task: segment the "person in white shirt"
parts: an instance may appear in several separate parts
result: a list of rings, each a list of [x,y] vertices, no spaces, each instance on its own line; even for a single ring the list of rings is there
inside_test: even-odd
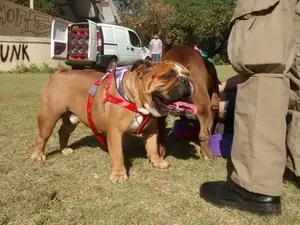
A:
[[[152,61],[157,62],[158,60],[159,62],[162,55],[162,41],[160,40],[158,35],[156,33],[153,37],[152,41],[151,39],[149,46],[150,44],[150,50],[152,57]]]

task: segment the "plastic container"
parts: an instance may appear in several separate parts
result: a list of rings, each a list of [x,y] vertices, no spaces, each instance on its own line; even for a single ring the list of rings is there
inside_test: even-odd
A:
[[[222,157],[227,158],[229,158],[231,155],[231,149],[233,138],[233,134],[213,134],[215,135],[211,135],[209,141],[209,145],[213,154],[213,155]]]

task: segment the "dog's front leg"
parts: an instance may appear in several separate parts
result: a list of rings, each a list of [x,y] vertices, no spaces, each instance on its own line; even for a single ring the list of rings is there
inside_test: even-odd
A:
[[[111,171],[110,180],[115,183],[123,181],[128,179],[128,178],[124,164],[124,158],[122,148],[122,143],[123,135],[119,130],[115,129],[108,132],[107,131],[107,136],[108,150],[110,155],[111,161]]]
[[[157,122],[153,120],[149,125],[143,132],[142,134],[145,142],[145,146],[147,153],[147,155],[150,161],[155,168],[159,168],[163,169],[168,167],[169,165],[169,163],[167,161],[163,160],[163,157],[160,157],[158,144],[158,135]]]
[[[160,157],[165,158],[166,154],[165,140],[166,134],[166,125],[167,127],[166,121],[167,117],[165,116],[166,117],[161,117],[157,118],[158,137],[158,143],[159,153]]]

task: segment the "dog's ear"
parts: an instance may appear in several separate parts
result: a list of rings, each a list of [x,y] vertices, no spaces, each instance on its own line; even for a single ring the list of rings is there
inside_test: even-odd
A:
[[[155,65],[155,63],[148,60],[138,60],[136,61],[135,61],[131,68],[131,71],[135,71],[138,77],[141,78],[145,73],[149,72],[150,68]]]
[[[131,72],[135,70],[140,66],[144,64],[145,64],[145,60],[140,59],[140,60],[135,61],[131,67]]]

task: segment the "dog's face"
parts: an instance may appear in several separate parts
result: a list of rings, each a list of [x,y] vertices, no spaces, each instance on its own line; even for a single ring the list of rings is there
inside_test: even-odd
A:
[[[175,115],[182,115],[186,113],[190,113],[195,114],[197,110],[195,106],[186,102],[190,102],[194,90],[192,84],[189,78],[189,72],[186,68],[179,64],[173,61],[162,61],[155,63],[147,62],[142,60],[138,60],[132,67],[131,70],[136,72],[136,73],[142,81],[145,88],[146,97],[145,99],[144,106],[149,112],[155,116],[164,116],[168,114]]]

